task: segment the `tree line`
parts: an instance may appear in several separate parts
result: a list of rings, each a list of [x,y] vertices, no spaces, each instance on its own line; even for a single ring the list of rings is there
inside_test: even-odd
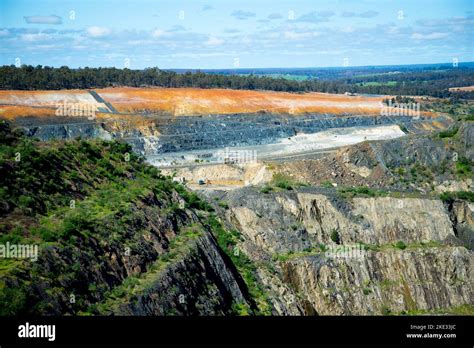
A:
[[[454,87],[474,85],[474,69],[451,69],[443,71],[429,71],[411,72],[329,80],[312,79],[301,81],[255,75],[221,74],[197,72],[178,73],[154,68],[139,70],[108,68],[87,68],[72,69],[66,66],[58,68],[38,65],[39,66],[24,65],[20,67],[10,66],[0,66],[0,89],[31,90],[47,90],[99,88],[119,86],[140,87],[154,86],[159,87],[169,87],[224,88],[230,89],[267,90],[293,92],[359,93],[366,94],[417,95],[474,99],[474,92],[450,92],[449,88]]]

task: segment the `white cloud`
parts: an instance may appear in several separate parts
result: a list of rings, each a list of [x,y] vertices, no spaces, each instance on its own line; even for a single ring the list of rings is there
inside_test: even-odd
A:
[[[49,40],[51,39],[51,36],[43,33],[36,33],[34,34],[23,34],[21,35],[21,39],[24,41],[31,42],[35,42]]]
[[[375,11],[371,11],[373,10],[369,11],[368,11],[360,13],[359,16],[363,18],[372,18],[378,16],[379,13]]]
[[[411,39],[418,40],[433,40],[442,39],[448,37],[448,34],[446,33],[435,32],[428,34],[417,33],[414,33],[411,35]]]
[[[205,43],[205,45],[211,46],[215,46],[222,45],[224,42],[224,40],[216,37],[211,36]]]
[[[24,16],[25,21],[29,24],[62,24],[62,20],[61,17],[55,15],[52,15],[48,16]]]
[[[388,34],[395,34],[399,33],[399,27],[395,26],[390,26],[387,31]]]
[[[108,35],[111,33],[110,29],[104,27],[92,26],[90,28],[89,26],[86,30],[89,36],[94,37],[103,37]]]
[[[379,13],[375,11],[369,10],[371,11],[360,12],[362,13],[357,13],[349,11],[346,11],[342,12],[341,16],[344,17],[353,17],[368,18],[372,18],[378,16]]]
[[[245,20],[254,17],[256,17],[256,13],[248,11],[239,10],[237,11],[232,12],[231,16],[236,17],[234,18],[241,20]]]
[[[330,18],[336,14],[332,11],[315,11],[308,13],[301,16],[297,19],[297,21],[302,22],[311,22],[316,23],[325,21],[329,21],[329,17]]]
[[[246,36],[242,38],[241,42],[244,44],[248,44],[252,43],[252,39]]]
[[[2,29],[1,31],[0,29],[0,37],[4,37],[9,36],[10,32],[6,29]]]
[[[319,36],[319,33],[317,32],[301,32],[289,31],[285,31],[284,34],[284,38],[290,40],[297,40],[308,39],[314,37]]]
[[[284,17],[279,13],[271,13],[267,18],[271,20],[278,19],[280,19]]]
[[[352,33],[356,30],[354,28],[350,26],[346,26],[346,27],[341,28],[341,32],[346,33]]]
[[[239,29],[233,28],[227,28],[229,29],[225,29],[224,32],[227,33],[232,34],[239,33],[240,31]]]
[[[152,32],[152,37],[157,38],[162,38],[166,37],[170,35],[169,32],[163,30],[157,29]]]

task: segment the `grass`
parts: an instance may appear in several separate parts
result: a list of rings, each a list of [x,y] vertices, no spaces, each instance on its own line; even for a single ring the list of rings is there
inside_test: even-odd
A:
[[[471,304],[464,304],[459,306],[431,310],[413,309],[415,310],[403,311],[397,314],[401,315],[453,315],[474,316],[474,306]]]
[[[367,296],[368,295],[373,292],[372,291],[372,290],[368,288],[364,288],[363,290],[363,294]]]
[[[356,187],[350,187],[340,188],[338,189],[338,193],[345,198],[360,197],[377,197],[386,196],[389,194],[385,191],[381,190],[377,190],[364,186],[360,186]]]
[[[360,83],[360,85],[365,87],[366,86],[395,86],[397,83],[397,81],[393,81],[381,82],[369,81],[371,82],[364,82]]]
[[[438,135],[440,138],[450,138],[454,137],[457,133],[459,129],[458,127],[455,127],[439,132]]]
[[[302,251],[294,252],[296,251],[290,251],[286,253],[282,254],[278,254],[276,253],[272,255],[272,259],[273,261],[286,262],[293,259],[310,256],[320,255],[324,252],[322,249],[314,248],[309,248],[309,249]]]
[[[467,176],[471,175],[472,169],[471,170],[472,163],[469,159],[464,156],[460,156],[458,160],[455,165],[456,173],[457,174],[463,177],[463,176]]]
[[[440,241],[430,241],[422,242],[408,243],[408,244],[403,241],[397,241],[396,243],[382,244],[372,244],[360,243],[366,251],[367,250],[373,251],[375,252],[393,249],[406,250],[406,249],[411,250],[415,249],[436,248],[443,247]]]
[[[454,192],[444,192],[440,194],[440,199],[444,202],[448,203],[452,202],[457,199],[461,200],[465,200],[469,202],[474,203],[474,192],[468,191],[458,191]]]
[[[398,241],[393,245],[397,248],[401,250],[405,250],[407,246],[406,245],[403,241]]]
[[[272,311],[272,307],[268,298],[263,288],[257,279],[257,269],[254,263],[241,251],[237,253],[235,251],[241,238],[240,233],[234,230],[226,230],[216,216],[212,214],[210,214],[205,222],[209,227],[216,238],[219,246],[230,258],[245,282],[249,290],[250,295],[257,305],[258,311],[256,314],[265,315],[271,315]],[[237,312],[242,314],[241,308],[237,307]]]
[[[321,181],[321,186],[325,188],[333,188],[333,186],[331,182],[329,181],[323,181],[322,183]]]
[[[290,180],[286,177],[281,174],[274,174],[272,182],[274,186],[275,186],[279,188],[289,190],[293,190],[293,186]]]
[[[248,316],[252,314],[252,310],[251,309],[247,303],[235,303],[232,305],[232,309],[235,315],[240,316]]]
[[[273,186],[284,190],[292,190],[295,188],[300,187],[304,187],[308,186],[308,184],[303,182],[296,181],[288,176],[280,173],[274,173],[272,179],[273,180],[269,183]]]
[[[226,210],[230,209],[229,208],[229,207],[228,203],[222,201],[218,203],[218,206]]]
[[[403,241],[399,241],[395,243],[378,244],[354,243],[360,246],[362,250],[375,252],[386,251],[398,249],[399,250],[412,250],[421,249],[436,248],[445,247],[438,241],[432,241],[412,243],[407,244]],[[297,258],[309,256],[322,255],[327,251],[328,251],[328,247],[324,244],[319,244],[315,247],[311,247],[306,249],[302,251],[291,251],[282,254],[276,253],[272,255],[272,260],[275,261],[285,262]],[[344,247],[343,243],[340,248]]]

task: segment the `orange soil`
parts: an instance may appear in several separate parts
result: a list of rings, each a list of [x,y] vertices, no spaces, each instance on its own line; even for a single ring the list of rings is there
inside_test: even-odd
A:
[[[282,92],[239,90],[216,89],[180,88],[110,88],[97,90],[101,97],[110,102],[121,112],[157,112],[175,115],[221,114],[240,113],[253,113],[261,111],[297,114],[308,112],[332,113],[339,114],[350,113],[379,114],[381,106],[380,104],[384,97],[369,97],[316,93],[297,94]]]
[[[9,106],[11,105],[4,106],[0,105],[0,118],[4,118],[10,120],[12,120],[18,117],[34,116],[39,117],[55,116],[55,109],[51,108],[35,108],[27,106]]]
[[[387,96],[376,97],[354,96],[320,93],[307,93],[301,94],[282,92],[217,89],[180,88],[108,88],[95,91],[106,101],[111,103],[119,112],[132,114],[149,113],[160,115],[172,115],[176,116],[265,112],[286,113],[298,115],[311,112],[316,113],[374,115],[381,114],[382,102]],[[33,91],[8,91],[0,91],[0,117],[9,118],[28,116],[54,116],[55,106],[63,100],[73,103],[77,102],[96,103],[87,90]],[[47,106],[52,109],[38,108],[31,108],[31,106]],[[17,104],[17,106],[3,105],[1,104]]]

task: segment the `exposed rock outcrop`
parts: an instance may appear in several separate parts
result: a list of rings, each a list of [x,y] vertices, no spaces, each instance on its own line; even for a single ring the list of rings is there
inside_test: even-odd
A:
[[[244,238],[240,246],[255,260],[265,265],[259,273],[260,280],[268,286],[269,295],[277,314],[335,315],[374,314],[433,311],[447,311],[462,306],[472,306],[473,287],[471,279],[474,256],[471,251],[463,247],[462,236],[458,231],[458,226],[468,229],[472,228],[472,213],[467,203],[457,202],[452,213],[456,215],[457,225],[453,226],[450,213],[440,200],[423,198],[356,197],[348,201],[337,196],[329,189],[306,188],[262,194],[252,188],[229,191],[225,196],[219,196],[230,206],[226,213],[228,220],[240,230]]]

